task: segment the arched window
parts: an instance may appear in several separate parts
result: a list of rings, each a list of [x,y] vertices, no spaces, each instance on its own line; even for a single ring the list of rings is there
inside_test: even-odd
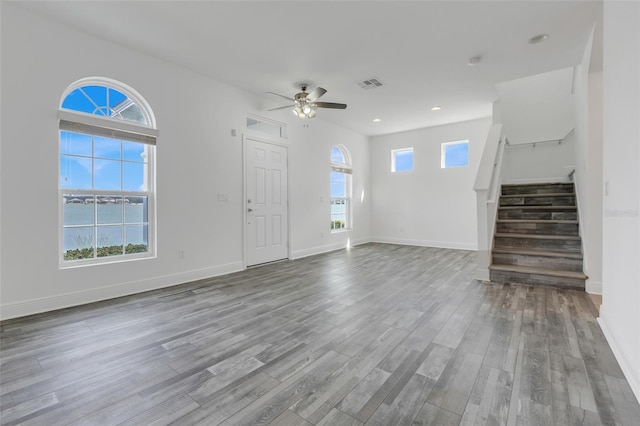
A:
[[[352,173],[351,162],[347,149],[341,145],[337,145],[332,148],[331,154],[330,191],[330,204],[331,210],[330,215],[331,231],[337,231],[351,228],[351,177]]]
[[[154,256],[155,243],[154,226],[155,201],[154,192],[154,155],[157,132],[152,111],[140,95],[124,84],[101,78],[79,80],[67,88],[60,103],[59,120],[59,198],[61,215],[60,238],[60,264],[66,266]]]

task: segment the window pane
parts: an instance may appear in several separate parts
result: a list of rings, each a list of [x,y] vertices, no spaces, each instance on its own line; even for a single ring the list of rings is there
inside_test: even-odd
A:
[[[106,160],[94,159],[94,188],[102,190],[121,190],[121,162],[113,160]]]
[[[122,149],[123,149],[122,155],[124,160],[130,161],[141,162],[146,162],[147,158],[145,152],[145,144],[127,141],[123,141]]]
[[[347,227],[347,213],[348,201],[345,199],[331,199],[331,229],[343,229]]]
[[[274,136],[278,138],[283,137],[282,126],[278,124],[267,122],[262,121],[247,117],[246,122],[247,129],[265,134],[267,135]]]
[[[76,225],[94,225],[94,215],[93,196],[65,194],[63,196],[63,223],[65,226]]]
[[[336,163],[341,163],[346,164],[345,160],[344,155],[340,148],[336,146],[335,145],[332,149],[331,154],[331,162]]]
[[[105,108],[107,104],[106,100],[107,92],[107,88],[102,86],[85,86],[78,90],[83,92],[89,98],[91,102],[94,106],[93,114],[102,115],[108,115],[108,110]]]
[[[91,158],[77,157],[64,155],[60,155],[60,187],[63,188],[86,189],[90,189],[92,184],[91,177],[92,162]]]
[[[145,118],[142,112],[138,106],[134,104],[130,104],[125,110],[119,111],[119,118],[125,121],[129,121],[138,123],[146,125],[147,123]],[[117,110],[117,105],[116,108]]]
[[[333,171],[331,171],[330,184],[330,195],[332,198],[337,197],[346,197],[347,185],[346,186],[347,179],[347,175],[344,173]]]
[[[122,197],[116,195],[114,196],[97,196],[97,224],[123,224],[123,212]]]
[[[64,131],[60,131],[60,153],[62,154],[83,156],[88,157],[92,157],[92,139],[90,135],[83,134]]]
[[[94,137],[94,156],[98,158],[121,159],[121,141],[116,139],[105,138],[99,137]]]
[[[67,96],[63,102],[62,107],[71,110],[92,114],[97,107],[91,101],[80,89],[76,89]]]
[[[444,159],[442,167],[446,168],[455,167],[467,166],[469,162],[468,155],[468,142],[462,142],[464,143],[448,144],[443,144],[443,153]]]
[[[407,149],[405,150],[399,150],[393,151],[393,159],[394,167],[391,171],[398,172],[413,171],[413,149]]]
[[[122,236],[123,228],[121,224],[120,226],[101,226],[97,227],[97,256],[100,257],[119,255],[123,255],[123,245]]]
[[[131,224],[132,223],[148,223],[148,197],[128,197],[128,199],[125,199],[125,223]]]
[[[141,163],[137,163],[123,162],[123,190],[130,191],[142,191],[146,190],[145,185],[144,179],[146,172],[146,164]]]
[[[122,109],[122,105],[127,101],[127,96],[122,93],[114,89],[110,88],[108,90],[109,97],[109,101],[108,103],[110,108],[115,111]]]
[[[65,228],[63,231],[63,256],[65,260],[73,260],[90,258],[94,258],[93,247],[94,247],[93,238],[94,227],[78,227],[76,228]]]
[[[125,248],[125,253],[131,253],[148,252],[148,225],[126,225],[125,228],[126,239]]]

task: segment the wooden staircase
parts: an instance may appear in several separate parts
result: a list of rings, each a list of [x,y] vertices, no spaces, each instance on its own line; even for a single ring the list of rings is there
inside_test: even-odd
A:
[[[512,283],[580,290],[584,291],[586,276],[583,272],[583,259],[581,249],[581,239],[578,232],[578,223],[574,187],[572,183],[503,185],[498,210],[490,270],[490,279],[495,282]]]

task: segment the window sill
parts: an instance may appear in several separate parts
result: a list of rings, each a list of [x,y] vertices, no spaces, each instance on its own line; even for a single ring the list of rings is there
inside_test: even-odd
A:
[[[330,230],[331,234],[335,234],[344,233],[352,231],[352,229],[350,228],[343,228],[345,229]]]
[[[63,261],[59,263],[59,269],[62,270],[104,265],[119,264],[121,263],[138,261],[150,259],[154,259],[158,256],[150,254],[140,254],[142,255],[116,256],[94,259],[90,259],[71,261]]]

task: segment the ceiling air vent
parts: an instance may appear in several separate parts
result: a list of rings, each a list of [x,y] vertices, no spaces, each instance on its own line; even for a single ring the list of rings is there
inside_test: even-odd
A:
[[[375,78],[372,78],[358,82],[357,83],[358,86],[363,89],[367,90],[372,89],[383,86],[383,84],[379,79]]]

